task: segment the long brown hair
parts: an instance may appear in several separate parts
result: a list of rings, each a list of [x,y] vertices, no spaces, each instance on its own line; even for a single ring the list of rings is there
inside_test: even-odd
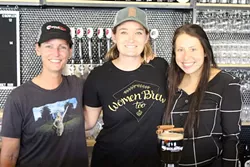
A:
[[[194,128],[194,133],[197,133],[199,125],[199,112],[201,103],[203,99],[206,88],[209,80],[211,67],[217,67],[209,40],[205,32],[199,25],[193,24],[187,24],[180,27],[175,31],[172,43],[172,53],[171,62],[168,74],[168,94],[169,92],[168,100],[167,109],[165,114],[164,121],[170,123],[171,113],[174,106],[174,100],[176,97],[176,93],[181,82],[185,74],[183,70],[177,65],[175,58],[175,46],[176,40],[180,34],[187,34],[193,37],[196,37],[200,42],[204,50],[205,57],[204,58],[204,63],[202,69],[202,74],[200,80],[191,100],[189,111],[184,127],[190,137]]]
[[[111,61],[119,57],[119,51],[116,44],[113,44],[109,51],[106,53],[105,58],[106,61]],[[142,57],[144,61],[143,63],[146,63],[147,58],[153,56],[153,52],[150,42],[150,37],[148,41],[146,44],[145,44],[143,52],[141,53],[141,57]],[[112,31],[114,35],[115,34],[116,34],[117,27],[118,26],[114,27]],[[147,35],[150,33],[145,29]]]

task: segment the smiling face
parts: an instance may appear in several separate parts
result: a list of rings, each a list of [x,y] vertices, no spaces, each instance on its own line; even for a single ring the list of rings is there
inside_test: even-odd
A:
[[[72,52],[72,50],[69,46],[69,45],[65,40],[59,39],[53,39],[43,43],[39,46],[36,43],[36,51],[37,55],[41,56],[43,65],[43,70],[54,73],[61,73],[69,58]]]
[[[200,74],[200,73],[202,70],[204,62],[205,54],[204,55],[204,50],[198,38],[191,36],[187,34],[183,33],[178,36],[175,43],[175,60],[178,66],[187,74]]]
[[[113,42],[117,44],[117,47],[119,51],[119,56],[134,57],[140,56],[143,51],[145,44],[148,42],[149,36],[146,32],[145,28],[140,24],[134,21],[127,21],[117,26],[116,31],[116,33],[112,35],[112,38]]]

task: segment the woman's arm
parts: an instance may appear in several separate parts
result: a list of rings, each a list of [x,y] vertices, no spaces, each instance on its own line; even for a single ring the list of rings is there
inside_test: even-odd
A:
[[[239,140],[238,136],[240,132],[240,115],[242,103],[241,98],[239,79],[235,78],[225,87],[222,97],[221,114],[221,123],[223,135],[222,140],[223,141],[222,164],[223,167],[236,167],[238,160],[238,148]]]
[[[84,109],[85,125],[85,130],[89,130],[93,128],[97,122],[98,119],[100,115],[102,108],[103,107],[90,107],[85,105],[83,111]]]
[[[17,160],[19,153],[20,143],[20,139],[16,138],[2,137],[2,144],[1,153],[0,166],[3,167],[15,167],[16,165]]]
[[[97,122],[98,119],[100,115],[102,108],[102,104],[101,104],[99,88],[98,83],[99,85],[100,81],[99,73],[94,68],[88,76],[85,82],[83,90],[83,108],[85,123],[85,130],[89,130],[93,128]]]

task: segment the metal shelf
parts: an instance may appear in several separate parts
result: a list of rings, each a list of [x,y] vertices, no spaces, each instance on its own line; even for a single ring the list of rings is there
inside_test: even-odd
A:
[[[63,6],[82,7],[102,7],[117,8],[121,8],[130,6],[134,6],[142,8],[154,8],[173,9],[193,9],[192,5],[189,3],[175,3],[157,2],[136,2],[118,1],[91,1],[73,0],[47,0],[46,3],[47,6]]]
[[[98,7],[117,8],[121,8],[130,6],[134,6],[142,8],[149,8],[176,9],[192,9],[194,8],[192,3],[179,3],[155,2],[142,2],[114,1],[110,1],[90,0],[87,1],[83,0],[0,0],[0,5],[4,5],[27,6],[44,6],[44,5],[49,6],[53,6],[74,7]]]
[[[236,67],[240,68],[243,67],[241,68],[249,67],[250,69],[250,64],[217,64],[219,68],[220,67]]]
[[[43,0],[21,0],[23,1],[17,0],[0,0],[0,5],[7,5],[22,6],[40,6],[42,1]]]
[[[244,126],[250,126],[250,122],[242,122],[241,125]]]
[[[205,9],[210,8],[225,9],[250,9],[250,4],[220,4],[216,3],[218,4],[204,3],[198,3],[196,4],[197,8],[197,9],[201,9],[203,8]]]

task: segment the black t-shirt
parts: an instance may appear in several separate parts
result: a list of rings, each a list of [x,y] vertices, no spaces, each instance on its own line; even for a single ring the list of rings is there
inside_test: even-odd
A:
[[[15,138],[20,138],[20,150],[16,167],[70,167],[77,166],[86,167],[88,166],[88,162],[83,115],[82,104],[82,99],[83,81],[74,76],[70,76],[68,77],[63,77],[63,80],[59,87],[53,90],[46,90],[36,85],[31,80],[12,91],[7,100],[4,110],[1,135],[6,137]]]
[[[97,138],[92,157],[92,166],[99,167],[112,167],[117,166],[132,167],[146,166],[155,167],[159,160],[159,156],[157,146],[157,141],[156,128],[161,122],[162,116],[165,110],[166,96],[166,71],[169,64],[162,58],[156,58],[148,64],[141,65],[139,68],[133,71],[123,71],[117,68],[112,62],[107,62],[102,66],[94,69],[87,78],[84,89],[84,104],[91,107],[98,107],[102,106],[104,126]]]

